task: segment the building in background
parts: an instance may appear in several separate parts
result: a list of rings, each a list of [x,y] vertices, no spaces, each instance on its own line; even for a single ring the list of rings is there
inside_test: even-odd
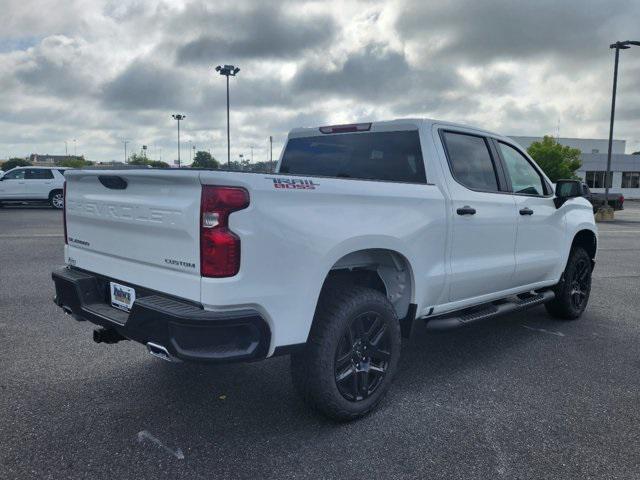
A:
[[[608,139],[592,139],[564,138],[560,137],[556,139],[560,144],[580,149],[582,153],[580,157],[582,165],[576,173],[590,188],[595,193],[605,193],[605,179],[607,167],[608,145]],[[625,198],[640,199],[640,155],[634,155],[626,154],[626,140],[613,140],[612,148],[611,175],[609,182],[610,193],[621,193]],[[511,138],[526,149],[535,141],[541,141],[543,137],[511,136]]]
[[[43,155],[37,154],[31,154],[28,159],[34,166],[53,166],[66,159],[70,157],[64,155],[51,155],[47,154]]]

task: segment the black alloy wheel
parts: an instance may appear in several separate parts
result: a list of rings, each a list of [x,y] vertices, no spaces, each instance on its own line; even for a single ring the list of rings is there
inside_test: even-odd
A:
[[[589,259],[582,257],[576,262],[571,280],[570,281],[570,295],[572,306],[577,310],[582,310],[590,289],[590,277],[589,279],[590,268]]]
[[[335,378],[338,389],[342,396],[349,401],[356,402],[364,400],[374,393],[381,384],[385,376],[391,357],[391,341],[389,332],[381,316],[375,312],[367,312],[355,318],[345,331],[338,346],[335,359]]]

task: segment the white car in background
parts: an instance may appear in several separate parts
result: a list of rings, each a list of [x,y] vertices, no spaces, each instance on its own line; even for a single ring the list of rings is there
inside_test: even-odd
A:
[[[64,183],[64,172],[68,168],[60,167],[39,167],[30,166],[26,167],[17,167],[6,172],[0,178],[0,206],[5,203],[14,202],[46,202],[56,209],[62,209],[64,206],[64,197],[63,193]]]

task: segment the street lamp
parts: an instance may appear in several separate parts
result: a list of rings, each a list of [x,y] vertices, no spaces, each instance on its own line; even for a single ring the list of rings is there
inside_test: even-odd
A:
[[[611,165],[612,149],[613,133],[615,109],[617,83],[619,56],[619,51],[625,49],[629,49],[632,45],[636,46],[640,46],[640,41],[619,41],[610,45],[610,49],[615,49],[614,76],[613,81],[612,104],[611,108],[610,125],[608,148],[607,167],[605,178],[605,201],[603,206],[601,206],[599,210],[604,217],[606,211],[606,214],[612,217],[614,213],[609,205],[609,181],[611,177]]]
[[[176,120],[177,120],[178,138],[178,168],[182,167],[181,166],[180,157],[180,121],[185,119],[187,115],[179,114],[172,114],[172,118]]]
[[[127,161],[127,144],[131,141],[125,138],[121,141],[124,145],[124,162],[126,165]]]
[[[227,102],[227,130],[228,152],[228,168],[230,168],[230,137],[229,114],[229,76],[236,76],[241,69],[232,65],[226,65],[222,66],[218,65],[215,69],[221,75],[226,76]]]
[[[270,150],[270,171],[273,172],[273,136],[269,136]]]

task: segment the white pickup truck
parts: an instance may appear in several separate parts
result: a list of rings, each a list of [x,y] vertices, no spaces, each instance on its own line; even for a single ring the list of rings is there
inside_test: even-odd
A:
[[[274,174],[197,170],[78,170],[67,172],[65,194],[65,267],[53,272],[57,305],[76,318],[99,325],[93,340],[110,344],[129,338],[147,345],[149,352],[166,360],[210,362],[249,361],[290,353],[294,386],[311,406],[332,418],[346,420],[365,415],[378,404],[396,374],[402,336],[409,336],[415,319],[426,321],[426,328],[436,330],[455,328],[544,303],[551,316],[567,320],[579,318],[588,303],[598,236],[590,203],[583,198],[580,181],[558,181],[555,187],[523,150],[508,138],[487,131],[439,121],[410,119],[292,130]]]

